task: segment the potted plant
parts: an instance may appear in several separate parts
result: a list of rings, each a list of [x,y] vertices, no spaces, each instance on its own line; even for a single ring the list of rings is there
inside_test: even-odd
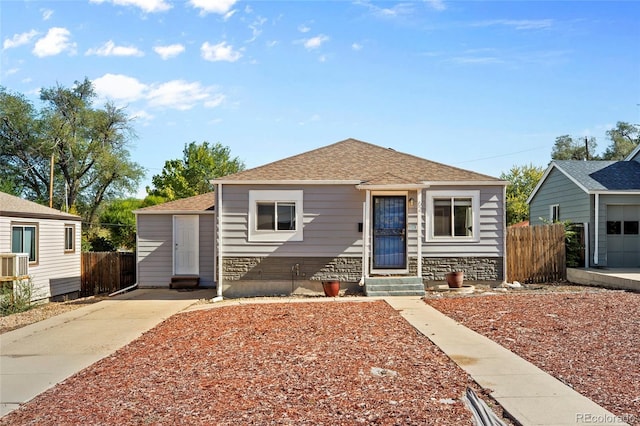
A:
[[[333,280],[328,280],[322,281],[323,291],[324,289],[325,296],[330,297],[334,297],[338,296],[340,288],[340,281],[336,279],[331,279]]]
[[[446,274],[446,279],[449,287],[452,288],[461,288],[463,283],[464,277],[464,273],[461,271],[454,271]]]

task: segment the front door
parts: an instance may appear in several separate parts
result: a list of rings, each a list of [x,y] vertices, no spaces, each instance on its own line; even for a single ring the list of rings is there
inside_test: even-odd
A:
[[[181,216],[174,216],[174,275],[199,275],[199,216],[195,215],[183,215]]]
[[[373,196],[373,269],[406,269],[406,196]]]

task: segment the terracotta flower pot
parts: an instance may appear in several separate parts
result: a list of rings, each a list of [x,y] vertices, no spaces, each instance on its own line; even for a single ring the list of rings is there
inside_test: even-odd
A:
[[[322,283],[324,292],[326,297],[334,297],[338,296],[340,288],[340,281],[338,280],[331,280],[327,281],[323,281]]]
[[[457,271],[455,272],[450,272],[446,274],[446,279],[449,287],[452,288],[458,288],[462,287],[464,277],[464,273],[461,271]]]

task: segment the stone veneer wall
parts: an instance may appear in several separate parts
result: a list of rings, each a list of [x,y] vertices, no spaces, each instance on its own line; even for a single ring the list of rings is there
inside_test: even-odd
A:
[[[330,279],[337,279],[344,282],[356,282],[360,280],[362,271],[362,257],[279,257],[272,256],[268,257],[224,257],[223,262],[224,281],[265,280],[289,280],[294,279],[319,281]],[[503,261],[502,257],[467,257],[439,258],[423,257],[422,272],[423,280],[428,281],[444,280],[447,272],[462,270],[465,275],[465,280],[474,281],[500,281],[504,280]],[[417,258],[409,258],[409,273],[416,276],[417,268]]]
[[[440,258],[424,257],[422,264],[422,277],[424,281],[436,281],[445,280],[446,273],[454,271],[464,271],[464,280],[475,281],[500,281],[504,280],[503,261],[503,257],[462,257]],[[411,273],[415,274],[417,270],[417,258],[411,258],[409,267]]]
[[[337,279],[344,282],[356,282],[360,280],[362,271],[362,257],[281,257],[271,256],[269,257],[224,257],[223,262],[223,275],[225,281],[263,280],[268,281],[297,279],[318,281],[332,279]]]

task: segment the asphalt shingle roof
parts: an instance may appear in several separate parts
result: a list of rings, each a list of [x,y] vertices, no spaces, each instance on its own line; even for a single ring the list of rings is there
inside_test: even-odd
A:
[[[317,181],[357,181],[362,183],[393,184],[420,183],[426,181],[491,181],[502,182],[497,178],[439,163],[353,139],[348,139],[330,145],[234,174],[219,178],[224,181]]]
[[[63,212],[59,210],[47,207],[34,202],[23,199],[0,191],[0,215],[34,217],[50,217],[67,218],[71,220],[81,220],[79,216]]]
[[[136,213],[142,213],[170,211],[173,212],[182,211],[186,212],[205,211],[213,211],[215,207],[215,192],[210,192],[208,193],[202,194],[182,199],[172,201],[136,210]]]
[[[640,190],[640,163],[636,161],[590,161],[566,160],[554,162],[559,168],[579,182],[589,191],[624,190]]]

